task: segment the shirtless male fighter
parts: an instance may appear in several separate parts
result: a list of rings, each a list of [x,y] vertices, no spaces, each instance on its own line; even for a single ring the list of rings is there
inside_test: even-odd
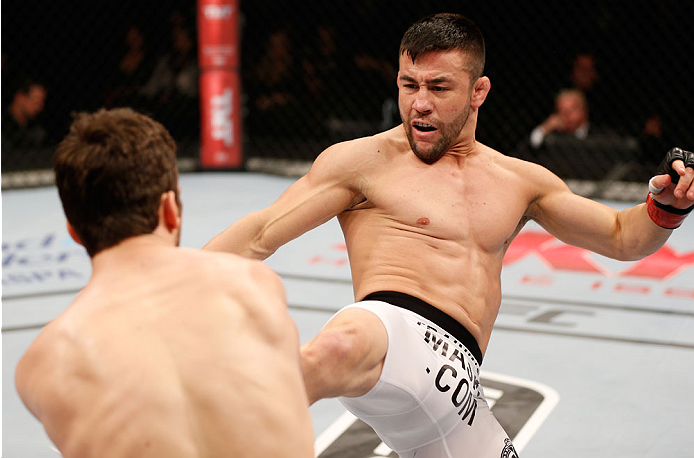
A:
[[[94,267],[90,280],[68,308],[44,328],[20,360],[16,372],[16,386],[25,405],[41,422],[50,438],[66,458],[124,458],[313,457],[313,432],[300,365],[298,332],[287,311],[284,288],[278,276],[262,263],[233,255],[178,248],[181,220],[174,140],[160,123],[126,108],[79,115],[55,153],[56,181],[71,236],[85,246]]]
[[[694,155],[678,149],[671,152],[666,166],[679,181],[675,186],[669,173],[656,176],[651,183],[655,193],[646,203],[621,211],[573,194],[562,180],[542,166],[505,156],[474,139],[479,110],[490,89],[490,79],[482,75],[486,50],[481,32],[471,21],[459,15],[441,14],[419,20],[409,28],[401,41],[398,78],[401,125],[374,136],[336,144],[321,153],[308,173],[289,187],[274,204],[242,218],[206,244],[207,249],[232,252],[259,259],[267,258],[280,246],[337,215],[347,244],[356,303],[338,312],[313,339],[302,346],[302,365],[310,401],[337,396],[348,409],[372,427],[383,441],[403,458],[496,458],[516,455],[511,442],[491,413],[479,385],[479,369],[501,301],[500,274],[505,250],[527,221],[534,220],[562,241],[617,259],[632,260],[647,256],[660,248],[694,203]]]

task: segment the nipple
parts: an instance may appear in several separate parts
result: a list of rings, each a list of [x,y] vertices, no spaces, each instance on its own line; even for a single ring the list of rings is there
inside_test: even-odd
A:
[[[417,224],[420,225],[427,225],[431,222],[430,221],[428,218],[424,217],[417,219]]]

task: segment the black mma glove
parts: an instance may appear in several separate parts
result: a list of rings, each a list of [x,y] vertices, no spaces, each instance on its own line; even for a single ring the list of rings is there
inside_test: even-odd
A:
[[[682,149],[677,147],[674,147],[668,151],[665,157],[657,169],[658,174],[669,174],[672,179],[672,183],[677,184],[679,180],[680,176],[672,167],[672,163],[676,160],[683,160],[685,167],[694,168],[694,153]]]
[[[652,196],[660,193],[663,188],[655,188],[651,181],[649,184],[649,194],[647,198],[647,211],[653,222],[664,228],[671,229],[679,227],[688,214],[694,209],[694,205],[685,209],[681,209],[655,201]],[[683,160],[685,167],[694,168],[694,153],[676,147],[669,150],[657,170],[659,175],[666,174],[670,175],[673,184],[677,184],[680,178],[679,174],[672,168],[672,163],[677,160]]]

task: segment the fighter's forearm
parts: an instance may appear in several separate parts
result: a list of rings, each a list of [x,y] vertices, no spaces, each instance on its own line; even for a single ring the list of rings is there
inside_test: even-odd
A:
[[[680,226],[692,210],[694,202],[694,182],[692,178],[694,166],[694,153],[677,148],[672,148],[666,155],[658,170],[658,174],[649,181],[649,193],[645,203],[619,213],[617,224],[623,244],[629,258],[646,256],[656,251],[663,245],[674,229]]]
[[[645,203],[619,212],[618,217],[619,236],[621,251],[619,259],[626,260],[632,260],[639,259],[654,253],[663,246],[674,230],[662,227],[655,223],[648,213],[648,207]]]
[[[204,250],[228,252],[240,255],[249,258],[263,260],[270,256],[276,250],[263,246],[262,241],[262,236],[264,225],[260,212],[256,212],[248,215],[233,224],[210,240],[203,248]]]

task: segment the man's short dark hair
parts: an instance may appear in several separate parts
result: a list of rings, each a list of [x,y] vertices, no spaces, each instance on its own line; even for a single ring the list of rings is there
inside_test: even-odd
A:
[[[94,113],[80,113],[76,115],[67,135],[59,145],[54,156],[54,167],[56,182],[65,214],[90,256],[114,245],[129,237],[153,232],[159,222],[158,210],[163,193],[173,189],[178,200],[176,157],[176,145],[169,133],[161,124],[127,107],[109,110],[102,109]]]
[[[481,32],[474,22],[462,15],[449,13],[440,13],[423,18],[411,25],[404,35],[401,41],[399,55],[406,54],[414,62],[420,56],[431,52],[459,50],[470,56],[470,70],[473,81],[482,76],[485,63],[485,42]]]

